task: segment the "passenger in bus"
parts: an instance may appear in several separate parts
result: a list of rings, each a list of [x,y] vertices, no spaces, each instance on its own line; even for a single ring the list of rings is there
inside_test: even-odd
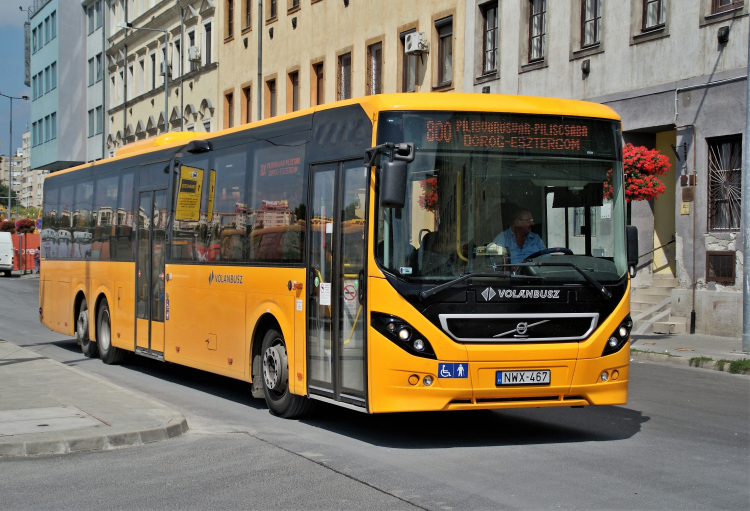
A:
[[[511,264],[521,263],[525,258],[534,253],[546,249],[545,244],[539,236],[530,230],[534,223],[533,217],[528,209],[520,208],[515,211],[513,217],[513,221],[509,228],[499,234],[495,238],[493,242],[508,249],[510,253]]]

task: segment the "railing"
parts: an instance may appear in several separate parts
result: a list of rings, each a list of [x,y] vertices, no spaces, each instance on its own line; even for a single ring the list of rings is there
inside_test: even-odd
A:
[[[668,242],[645,253],[638,256],[639,259],[656,251],[663,248],[676,242],[676,241],[673,235],[673,238]]]

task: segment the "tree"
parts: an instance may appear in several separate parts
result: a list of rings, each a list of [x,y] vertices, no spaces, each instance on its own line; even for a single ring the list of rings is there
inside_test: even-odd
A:
[[[668,158],[655,149],[650,150],[643,146],[637,147],[629,143],[623,148],[623,167],[625,176],[624,189],[626,202],[656,199],[666,191],[665,184],[657,177],[667,173],[671,167]],[[612,179],[612,170],[609,170],[607,182],[604,186],[604,195],[605,199],[611,199],[613,194]]]

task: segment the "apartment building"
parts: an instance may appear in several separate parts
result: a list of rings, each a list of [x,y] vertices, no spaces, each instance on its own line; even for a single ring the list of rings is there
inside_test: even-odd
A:
[[[562,97],[598,102],[609,105],[622,116],[624,141],[656,149],[670,158],[671,171],[661,178],[668,190],[657,200],[630,204],[631,223],[639,227],[641,260],[634,287],[652,291],[657,286],[663,290],[646,298],[653,304],[662,303],[658,325],[667,331],[684,328],[694,309],[696,332],[740,337],[742,331],[741,170],[747,79],[749,2],[741,0],[465,0],[466,38],[464,53],[463,82],[465,91]]]
[[[50,172],[44,169],[38,169],[32,170],[30,164],[31,140],[31,133],[28,131],[22,135],[22,148],[21,153],[22,157],[21,184],[19,196],[21,207],[28,208],[35,208],[39,209],[42,205],[44,177]]]
[[[216,47],[218,39],[216,27],[222,22],[219,10],[211,0],[109,0],[108,12],[111,35],[107,39],[106,59],[107,65],[107,96],[108,100],[106,150],[109,156],[125,144],[171,131],[214,131],[218,127],[215,117],[215,102],[217,97],[218,65]],[[165,78],[168,79],[168,93],[165,99]]]
[[[107,45],[106,38],[109,30],[109,18],[106,14],[107,6],[105,0],[82,0],[80,12],[84,18],[85,30],[85,51],[81,56],[85,58],[86,72],[86,88],[85,101],[86,121],[85,126],[86,154],[86,161],[95,161],[101,159],[107,155],[105,144],[108,126],[105,122],[106,94],[106,70],[105,49]]]
[[[258,0],[215,0],[224,14],[222,22],[216,26],[220,29],[218,55],[222,65],[219,72],[220,107],[218,113],[221,128],[290,112],[329,102],[372,94],[395,92],[445,92],[463,89],[463,28],[463,0],[412,0],[408,2],[393,0],[344,1],[336,0],[263,0],[260,11]],[[406,39],[411,34],[420,37],[423,51],[420,55],[406,55]]]
[[[83,57],[85,42],[81,35],[85,29],[78,0],[38,0],[33,3],[29,21],[31,25],[31,56],[30,63],[31,85],[31,168],[55,171],[86,162],[86,138],[80,136],[84,131],[86,106],[85,66]]]

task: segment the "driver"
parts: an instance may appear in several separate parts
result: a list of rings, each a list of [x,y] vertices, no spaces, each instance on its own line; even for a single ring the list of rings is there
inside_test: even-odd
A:
[[[546,248],[541,238],[531,231],[531,226],[535,223],[530,211],[524,208],[517,209],[513,216],[513,222],[509,228],[497,235],[494,241],[497,245],[506,247],[510,253],[511,264],[521,263],[528,256]]]

